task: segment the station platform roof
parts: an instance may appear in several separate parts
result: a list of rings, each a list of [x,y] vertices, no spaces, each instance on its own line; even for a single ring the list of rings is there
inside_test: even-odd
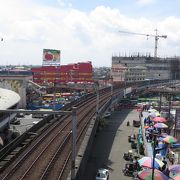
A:
[[[7,109],[18,103],[20,101],[20,97],[19,94],[18,94],[15,92],[11,90],[0,88],[0,109],[3,110]]]

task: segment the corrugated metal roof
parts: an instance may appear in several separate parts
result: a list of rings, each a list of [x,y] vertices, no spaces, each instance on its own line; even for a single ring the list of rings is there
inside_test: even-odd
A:
[[[19,94],[18,94],[15,92],[14,91],[1,88],[0,89],[0,109],[2,110],[7,109],[14,105],[20,101],[20,97]]]

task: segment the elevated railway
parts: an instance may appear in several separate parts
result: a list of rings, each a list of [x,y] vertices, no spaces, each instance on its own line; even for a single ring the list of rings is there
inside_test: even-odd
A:
[[[5,180],[6,179],[61,179],[66,179],[70,171],[72,164],[71,165],[72,147],[72,142],[71,138],[72,134],[72,128],[71,117],[68,115],[64,115],[60,116],[56,116],[55,118],[49,116],[35,126],[22,136],[20,140],[14,140],[14,144],[11,144],[0,152],[0,178]],[[90,94],[73,103],[69,106],[64,107],[65,111],[72,110],[72,106],[77,107],[77,134],[76,145],[78,151],[84,138],[90,123],[92,119],[97,117],[97,98],[95,94]],[[124,95],[124,87],[119,88],[119,87],[113,89],[113,94],[110,86],[109,88],[103,89],[99,93],[99,107],[98,112],[101,113],[100,109],[104,107],[109,107],[112,100]]]
[[[3,179],[64,179],[67,175],[71,166],[70,162],[71,152],[72,154],[71,140],[72,132],[71,134],[72,125],[71,120],[71,116],[63,116],[49,121],[50,125],[48,126],[47,124],[42,128],[37,131],[32,133],[31,136],[21,143],[20,146],[24,146],[24,148],[21,148],[21,152],[16,150],[20,147],[17,147],[1,159],[1,165],[4,160],[4,164],[0,170],[0,178]],[[76,139],[77,150],[80,146],[89,124],[96,112],[96,96],[92,94],[85,98],[87,99],[73,105],[77,107],[77,141]],[[102,107],[111,97],[110,87],[100,92],[99,107]],[[118,94],[120,90],[115,90],[114,95]]]

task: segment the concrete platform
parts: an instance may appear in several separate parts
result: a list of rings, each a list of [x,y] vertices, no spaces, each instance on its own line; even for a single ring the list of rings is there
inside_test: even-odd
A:
[[[108,120],[107,118],[107,123],[103,129],[99,132],[98,132],[96,137],[93,143],[93,147],[91,152],[83,179],[86,180],[92,180],[95,178],[98,168],[105,168],[109,169],[110,175],[110,179],[115,180],[124,180],[133,179],[130,177],[124,176],[122,172],[122,168],[123,169],[126,162],[123,158],[123,153],[129,151],[127,150],[131,149],[130,145],[131,145],[128,141],[128,136],[133,133],[138,133],[138,128],[132,126],[133,122],[133,120],[135,120],[139,119],[139,114],[140,113],[135,110],[123,110],[119,111],[114,111],[111,116]],[[127,121],[130,121],[130,126],[126,126]]]

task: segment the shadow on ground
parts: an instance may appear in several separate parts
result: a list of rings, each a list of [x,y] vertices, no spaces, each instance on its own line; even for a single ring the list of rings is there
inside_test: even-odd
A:
[[[107,119],[107,122],[105,126],[98,132],[97,133],[92,146],[91,153],[88,159],[88,161],[83,178],[85,180],[91,180],[95,179],[96,173],[99,167],[100,168],[106,168],[110,170],[110,171],[114,171],[110,167],[113,162],[112,162],[108,159],[111,151],[114,140],[116,135],[122,131],[124,131],[120,126],[126,118],[131,110],[123,110],[119,111],[114,111],[111,116],[111,117]]]

